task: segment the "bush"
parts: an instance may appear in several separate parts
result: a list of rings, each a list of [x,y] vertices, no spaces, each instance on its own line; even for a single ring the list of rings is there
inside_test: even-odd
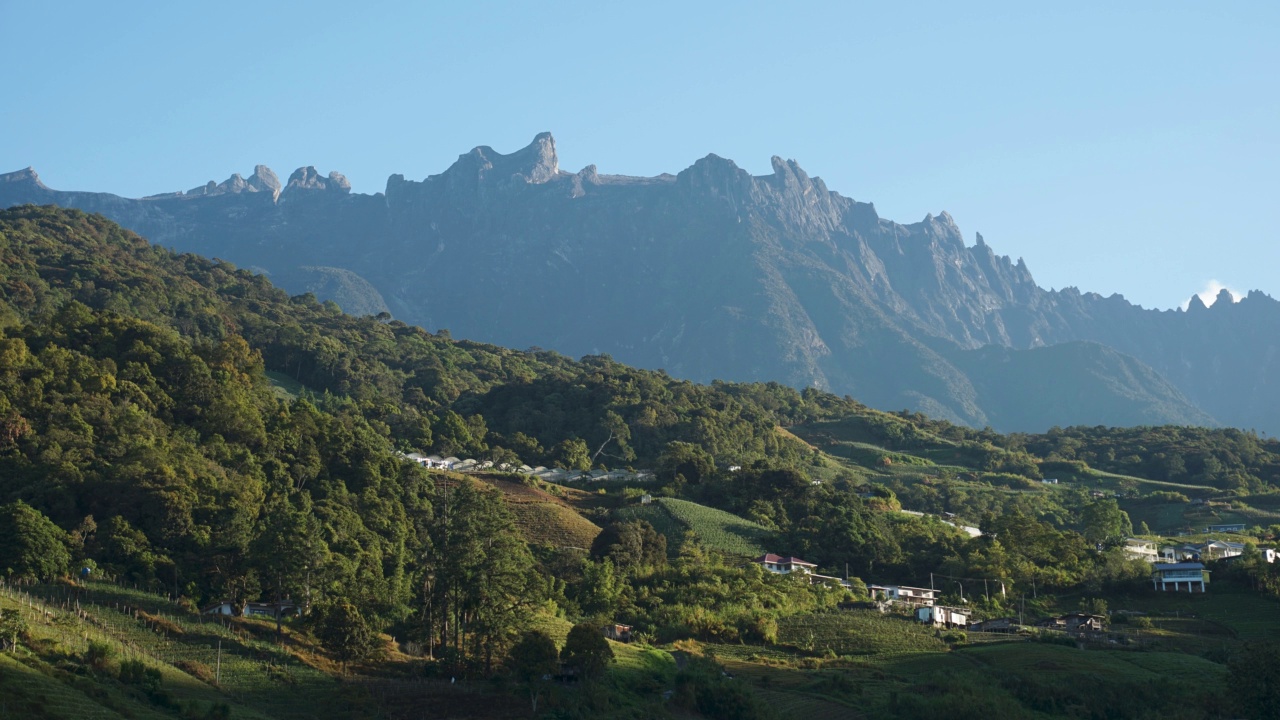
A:
[[[120,681],[125,684],[136,685],[140,687],[149,695],[153,695],[159,691],[162,681],[162,676],[158,669],[149,667],[139,660],[126,660],[121,663],[118,675]]]
[[[941,639],[950,645],[962,644],[967,642],[967,635],[964,631],[956,630],[950,630],[942,635]]]
[[[115,657],[116,653],[115,649],[110,644],[103,642],[91,641],[85,653],[84,659],[87,664],[97,669],[101,669],[105,668],[109,661]]]

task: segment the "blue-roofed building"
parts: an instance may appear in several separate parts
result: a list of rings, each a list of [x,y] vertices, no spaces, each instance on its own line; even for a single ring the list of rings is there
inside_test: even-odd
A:
[[[1180,591],[1184,588],[1189,592],[1198,591],[1202,593],[1206,591],[1206,572],[1203,564],[1199,562],[1182,562],[1180,563],[1161,563],[1153,565],[1152,572],[1153,588],[1162,591]]]

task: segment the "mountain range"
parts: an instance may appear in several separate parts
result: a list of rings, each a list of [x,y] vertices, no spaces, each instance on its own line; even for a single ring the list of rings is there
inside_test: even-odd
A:
[[[1195,297],[1187,310],[1159,311],[1072,288],[1053,291],[1038,287],[1025,263],[999,255],[978,235],[971,246],[947,212],[906,225],[881,218],[872,204],[843,197],[791,161],[774,157],[770,175],[754,176],[726,159],[710,154],[674,176],[638,177],[560,170],[553,137],[545,132],[514,154],[476,147],[443,172],[415,182],[393,174],[382,194],[357,194],[343,175],[300,168],[284,183],[267,167],[181,192],[131,199],[105,193],[56,191],[44,186],[32,168],[0,176],[0,206],[51,204],[97,212],[165,246],[222,259],[266,274],[287,290],[333,300],[353,315],[389,312],[403,321],[477,340],[519,348],[539,346],[573,356],[608,354],[624,362],[694,380],[771,380],[847,394],[880,409],[909,409],[977,427],[1033,431],[1056,425],[1222,424],[1273,432],[1280,430],[1280,303],[1257,290],[1236,301],[1225,291],[1208,307]]]

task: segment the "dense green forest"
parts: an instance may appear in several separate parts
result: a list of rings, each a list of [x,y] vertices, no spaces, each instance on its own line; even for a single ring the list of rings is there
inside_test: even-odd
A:
[[[1167,500],[1171,489],[1090,492],[1113,474],[1197,486],[1220,497],[1270,496],[1280,487],[1280,444],[1250,432],[1193,428],[1066,428],[1039,435],[997,435],[903,413],[876,412],[848,398],[771,383],[697,385],[595,356],[575,360],[537,349],[518,351],[453,339],[380,316],[353,318],[309,295],[289,297],[260,276],[224,263],[161,249],[96,215],[28,206],[0,212],[0,574],[11,580],[50,581],[82,568],[193,604],[293,599],[304,607],[300,625],[341,662],[370,662],[385,652],[377,633],[412,639],[444,671],[499,677],[512,662],[547,663],[538,617],[573,623],[627,622],[648,642],[774,643],[793,619],[867,599],[861,581],[921,583],[930,575],[994,580],[1003,591],[971,598],[975,610],[991,616],[1012,612],[1016,597],[1056,592],[1091,597],[1143,588],[1149,568],[1123,556],[1115,544],[1136,528],[1120,502]],[[775,552],[797,554],[854,581],[849,589],[771,575],[709,545],[663,535],[654,525],[620,509],[631,495],[615,492],[584,515],[604,529],[590,549],[529,544],[502,493],[462,476],[427,471],[397,454],[413,450],[569,468],[648,467],[657,474],[646,490],[746,517]],[[709,716],[768,716],[768,708],[739,686],[727,685],[700,660],[687,667],[678,701]],[[897,514],[900,507],[961,514],[985,533],[977,539],[936,518]],[[618,697],[585,695],[565,713],[621,712]],[[597,662],[590,643],[569,633],[565,652],[585,669]],[[1253,564],[1246,580],[1268,593],[1280,586],[1271,570]],[[1045,477],[1066,479],[1072,487],[1044,491]]]

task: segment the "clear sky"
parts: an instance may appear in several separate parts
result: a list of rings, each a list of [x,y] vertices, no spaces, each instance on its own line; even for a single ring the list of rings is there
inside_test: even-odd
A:
[[[1280,2],[873,3],[681,2],[614,3],[272,2],[0,2],[0,54],[6,71],[0,105],[0,173],[33,165],[50,187],[137,196],[189,188],[268,164],[284,179],[298,165],[343,172],[358,192],[380,192],[391,172],[415,179],[436,174],[476,144],[513,152],[547,129],[556,137],[562,168],[573,171],[593,162],[602,172],[644,175],[678,171],[712,151],[759,175],[770,172],[770,155],[792,158],[843,195],[875,203],[881,216],[908,223],[947,209],[972,243],[975,230],[999,253],[1024,258],[1041,286],[1122,294],[1147,307],[1173,308],[1213,283],[1280,296],[1280,240],[1273,217],[1280,189]]]

